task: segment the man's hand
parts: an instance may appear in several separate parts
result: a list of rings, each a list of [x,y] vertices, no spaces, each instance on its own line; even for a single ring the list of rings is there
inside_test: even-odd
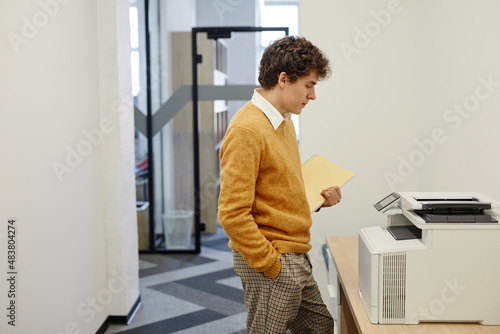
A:
[[[342,197],[339,186],[334,186],[322,191],[321,194],[326,200],[321,207],[330,207],[335,205],[339,203]]]

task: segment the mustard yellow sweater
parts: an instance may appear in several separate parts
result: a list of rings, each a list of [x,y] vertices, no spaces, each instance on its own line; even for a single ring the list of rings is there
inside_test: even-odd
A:
[[[278,276],[281,270],[280,253],[306,253],[311,249],[310,240],[310,229],[312,222],[306,197],[295,130],[291,120],[287,119],[275,130],[266,115],[252,103],[248,102],[233,118],[224,138],[220,154],[221,166],[221,189],[218,207],[218,220],[230,239],[229,247],[239,252],[250,266],[274,279]]]

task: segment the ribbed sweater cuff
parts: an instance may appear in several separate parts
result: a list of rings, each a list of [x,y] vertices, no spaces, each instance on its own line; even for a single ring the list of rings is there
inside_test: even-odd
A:
[[[281,256],[278,255],[277,259],[273,265],[268,271],[264,272],[265,275],[273,279],[276,279],[279,275],[281,271]]]

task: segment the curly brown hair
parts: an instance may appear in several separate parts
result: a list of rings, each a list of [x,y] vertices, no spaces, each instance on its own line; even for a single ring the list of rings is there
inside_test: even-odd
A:
[[[330,75],[329,61],[322,51],[305,38],[301,37],[287,36],[271,43],[265,50],[260,63],[258,80],[262,88],[267,89],[271,89],[277,85],[280,73],[285,72],[289,81],[294,82],[301,77],[308,76],[314,69],[317,73],[319,79],[324,79]]]

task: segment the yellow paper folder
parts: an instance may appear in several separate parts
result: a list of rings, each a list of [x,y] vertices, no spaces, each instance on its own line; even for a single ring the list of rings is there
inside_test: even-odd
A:
[[[325,202],[325,198],[321,194],[322,191],[330,187],[335,186],[341,187],[355,175],[354,173],[337,165],[318,154],[315,154],[302,165],[302,171],[306,193],[311,212],[316,210]]]

